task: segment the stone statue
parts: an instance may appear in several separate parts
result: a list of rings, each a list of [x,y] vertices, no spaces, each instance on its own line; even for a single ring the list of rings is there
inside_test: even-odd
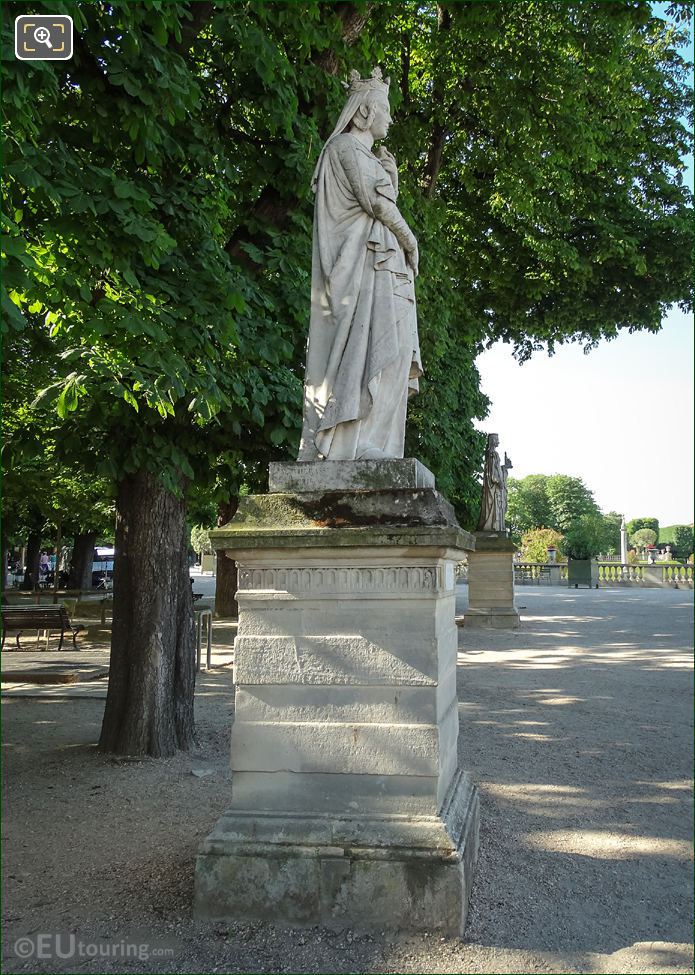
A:
[[[487,440],[482,491],[481,511],[477,531],[504,532],[507,503],[507,485],[508,471],[512,468],[512,464],[505,452],[503,465],[496,450],[499,444],[499,438],[497,434],[489,434]]]
[[[395,159],[385,147],[373,154],[372,145],[386,136],[391,120],[388,97],[388,84],[377,67],[369,79],[361,79],[358,72],[351,72],[347,101],[333,132],[322,149],[311,184],[316,195],[313,234],[311,318],[306,361],[303,431],[298,461],[403,458],[407,399],[418,390],[418,378],[422,373],[417,330],[414,279],[418,272],[418,242],[397,208],[398,174]]]

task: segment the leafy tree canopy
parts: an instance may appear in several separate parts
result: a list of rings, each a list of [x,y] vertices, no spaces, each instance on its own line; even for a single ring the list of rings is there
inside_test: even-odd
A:
[[[659,540],[659,522],[657,518],[644,517],[633,519],[625,524],[629,539],[632,543],[634,534],[641,529],[649,529],[655,532],[657,537],[655,541]]]
[[[507,519],[513,533],[518,536],[531,529],[545,527],[563,533],[583,514],[598,514],[599,510],[592,493],[581,478],[557,474],[553,475],[530,475],[520,480],[510,478],[508,484],[508,506]]]
[[[400,205],[419,234],[423,257],[419,291],[422,342],[428,377],[410,423],[408,448],[432,466],[464,512],[475,505],[474,472],[483,452],[470,420],[485,413],[473,359],[482,345],[499,338],[512,342],[519,356],[572,339],[590,345],[623,329],[657,329],[668,304],[691,302],[689,271],[691,197],[682,182],[682,157],[692,142],[682,120],[688,106],[686,67],[677,50],[680,29],[654,15],[649,3],[613,4],[510,2],[487,4],[154,3],[55,3],[36,10],[71,13],[76,27],[76,54],[70,62],[7,62],[4,101],[7,123],[3,250],[7,263],[2,304],[11,330],[37,329],[48,338],[57,373],[47,396],[64,422],[61,448],[78,456],[88,429],[110,479],[141,468],[163,471],[170,485],[207,474],[220,457],[291,455],[297,438],[309,290],[311,198],[308,188],[315,157],[344,99],[339,77],[350,66],[366,72],[378,60],[391,75],[395,123],[389,140],[402,166]],[[9,49],[12,23],[23,4],[6,4],[4,28]]]
[[[645,548],[651,545],[655,545],[657,540],[657,533],[653,530],[649,528],[641,528],[634,533],[631,537],[631,542],[639,548]]]

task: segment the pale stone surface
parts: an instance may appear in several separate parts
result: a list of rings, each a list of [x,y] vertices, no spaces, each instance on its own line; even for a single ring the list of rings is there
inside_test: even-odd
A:
[[[503,465],[496,448],[499,444],[498,434],[489,434],[487,440],[482,490],[481,509],[478,525],[478,532],[504,532],[507,503],[507,486],[508,472],[513,466],[505,452]]]
[[[430,927],[454,934],[462,933],[477,844],[477,800],[475,790],[457,768],[458,706],[456,691],[455,567],[470,536],[460,530],[450,505],[430,487],[394,490],[281,493],[245,500],[232,524],[213,533],[213,545],[238,560],[240,617],[235,649],[236,708],[230,757],[234,775],[231,807],[202,846],[196,873],[196,903],[199,914],[387,927]]]
[[[433,930],[456,938],[464,929],[478,845],[478,799],[467,775],[457,774],[440,814],[421,817],[392,815],[315,818],[307,814],[278,816],[231,811],[222,818],[200,849],[196,865],[195,890],[196,914],[206,918],[264,919],[302,924],[367,929]]]
[[[375,140],[385,138],[391,121],[387,87],[378,68],[368,80],[352,74],[347,102],[319,157],[312,185],[316,195],[313,236],[311,318],[306,360],[304,418],[299,460],[353,460],[403,456],[407,398],[417,390],[418,377],[422,374],[417,329],[414,282],[418,266],[417,241],[397,207],[398,173],[394,158],[383,146],[377,155],[371,151]]]
[[[469,605],[465,615],[465,627],[519,628],[520,620],[514,601],[513,554],[516,546],[502,533],[488,533],[478,532],[476,536],[476,550],[468,554],[468,571]]]
[[[435,488],[435,478],[431,471],[414,458],[387,458],[389,459],[350,461],[330,460],[298,463],[278,462],[269,464],[269,493],[306,493],[332,491],[352,491],[365,490]]]

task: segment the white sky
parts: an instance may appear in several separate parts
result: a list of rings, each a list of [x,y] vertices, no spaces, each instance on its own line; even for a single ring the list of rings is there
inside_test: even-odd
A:
[[[512,356],[510,346],[498,343],[478,358],[482,389],[492,400],[490,415],[477,426],[500,435],[500,452],[506,450],[515,466],[510,476],[518,478],[535,473],[581,476],[603,511],[614,510],[630,518],[646,516],[657,517],[661,525],[686,524],[693,522],[693,318],[673,308],[657,334],[642,333],[624,334],[585,355],[580,344],[562,347],[552,358],[539,352],[521,366]]]

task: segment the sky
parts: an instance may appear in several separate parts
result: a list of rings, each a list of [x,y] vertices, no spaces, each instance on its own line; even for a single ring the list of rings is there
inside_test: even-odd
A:
[[[532,474],[567,474],[582,477],[602,511],[618,511],[629,520],[635,517],[657,517],[661,525],[692,524],[694,487],[693,412],[694,361],[693,316],[673,308],[665,319],[660,333],[624,333],[585,355],[581,345],[562,346],[552,357],[537,352],[522,366],[512,357],[511,346],[498,343],[477,358],[482,388],[492,401],[489,417],[477,424],[478,428],[500,435],[500,452],[507,451],[514,466],[509,476],[519,478]]]

